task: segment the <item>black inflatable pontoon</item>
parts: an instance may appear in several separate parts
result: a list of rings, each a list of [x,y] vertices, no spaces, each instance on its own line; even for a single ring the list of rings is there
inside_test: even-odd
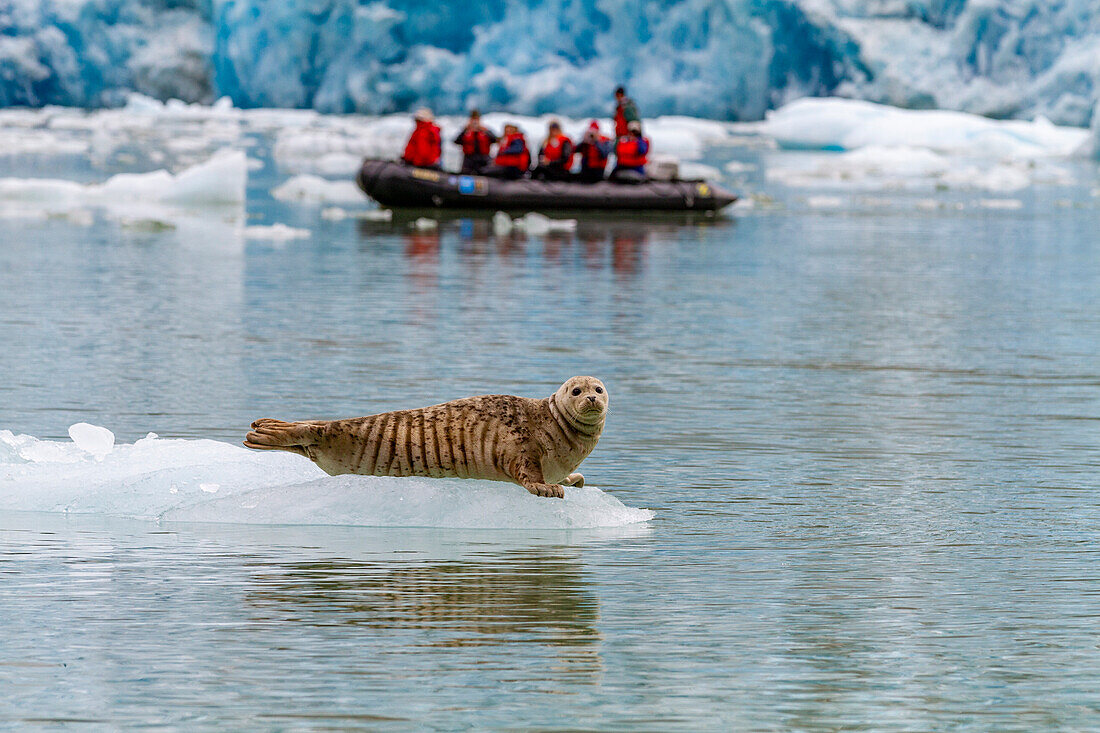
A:
[[[357,177],[359,188],[383,205],[391,207],[548,210],[552,209],[577,210],[715,211],[734,202],[737,198],[734,194],[703,181],[648,181],[640,184],[551,182],[526,179],[510,180],[464,175],[413,167],[391,161],[366,159]]]

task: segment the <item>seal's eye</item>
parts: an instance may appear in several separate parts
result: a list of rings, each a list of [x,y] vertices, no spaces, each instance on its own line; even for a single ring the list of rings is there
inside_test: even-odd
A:
[[[603,388],[601,387],[597,387],[596,386],[595,391],[598,394],[602,394],[603,392]]]
[[[581,394],[581,390],[578,386],[578,388],[574,388],[572,391],[572,395],[574,396],[578,396]]]

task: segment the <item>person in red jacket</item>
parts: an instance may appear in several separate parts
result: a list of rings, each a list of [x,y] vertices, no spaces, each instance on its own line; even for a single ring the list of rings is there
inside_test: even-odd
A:
[[[642,137],[641,122],[629,122],[627,135],[619,138],[615,147],[615,151],[617,160],[615,168],[610,177],[613,181],[624,183],[640,183],[646,181],[645,166],[647,162],[650,145],[648,138]]]
[[[606,166],[613,147],[612,141],[607,137],[601,134],[598,121],[592,120],[582,140],[576,147],[576,153],[580,160],[580,170],[576,178],[581,182],[592,183],[604,180]]]
[[[425,168],[440,169],[440,163],[442,152],[440,128],[434,124],[432,112],[426,108],[422,108],[415,114],[416,126],[406,146],[402,159],[407,165]]]
[[[539,151],[539,162],[533,174],[536,179],[544,180],[565,181],[570,179],[574,155],[574,150],[572,141],[562,133],[561,125],[556,121],[551,121],[548,127],[548,134]]]
[[[523,133],[514,125],[509,124],[504,126],[504,134],[498,144],[497,154],[492,165],[482,171],[482,175],[510,179],[517,179],[526,175],[530,167],[531,158]]]
[[[460,145],[464,155],[461,170],[462,174],[478,174],[490,164],[490,147],[499,140],[494,133],[481,125],[480,112],[475,109],[470,112],[470,116],[466,126],[460,134],[455,138],[454,143]]]
[[[615,131],[616,139],[627,135],[629,123],[636,121],[640,123],[641,119],[636,105],[632,99],[626,96],[625,88],[621,86],[615,90],[614,96],[616,101],[616,105],[613,116],[615,123]]]

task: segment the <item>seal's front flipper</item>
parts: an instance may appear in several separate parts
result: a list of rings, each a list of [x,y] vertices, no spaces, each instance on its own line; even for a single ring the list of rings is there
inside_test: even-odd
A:
[[[261,419],[252,423],[253,430],[248,433],[244,442],[245,447],[261,450],[282,450],[309,457],[306,447],[314,444],[320,436],[321,429],[318,425],[306,422],[287,422],[271,419]]]
[[[528,483],[523,486],[531,493],[537,496],[552,498],[564,498],[564,490],[561,485],[541,483]]]
[[[584,486],[584,479],[583,475],[575,471],[562,481],[562,485],[571,486],[581,488]]]

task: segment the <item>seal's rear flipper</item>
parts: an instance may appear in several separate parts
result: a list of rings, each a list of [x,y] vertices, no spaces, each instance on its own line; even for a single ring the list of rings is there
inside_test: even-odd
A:
[[[262,450],[282,450],[309,457],[305,447],[314,444],[320,436],[321,426],[307,422],[288,422],[272,419],[261,419],[252,423],[253,430],[248,433],[244,442],[245,447]]]

